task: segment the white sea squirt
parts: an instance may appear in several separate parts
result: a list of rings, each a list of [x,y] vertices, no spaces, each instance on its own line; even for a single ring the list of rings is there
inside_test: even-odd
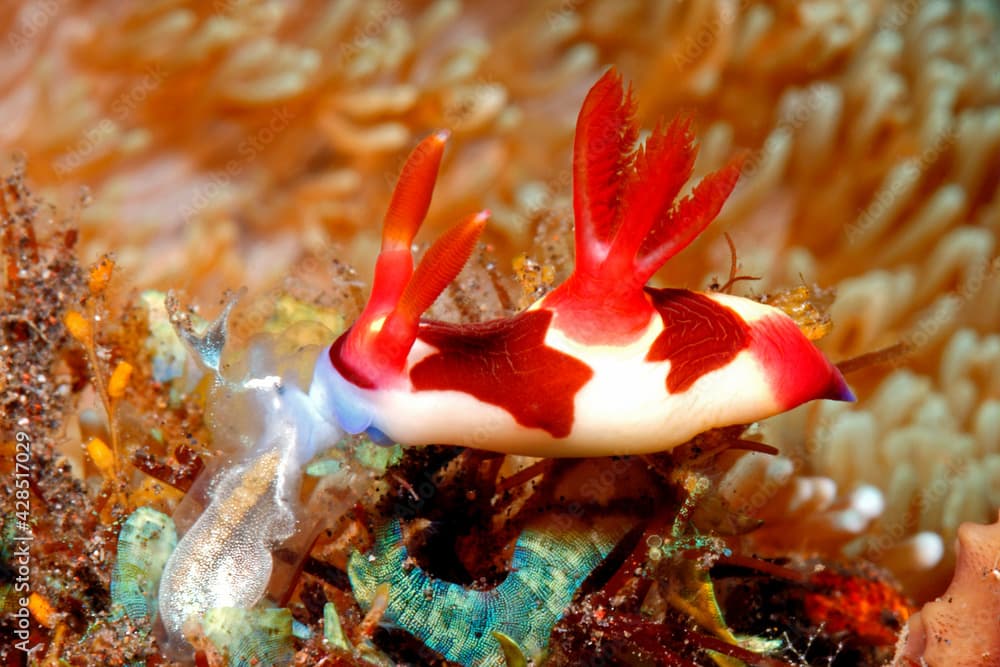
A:
[[[171,297],[167,302],[178,333],[206,371],[214,375],[213,399],[209,402],[216,440],[235,439],[244,456],[235,455],[236,463],[223,468],[209,484],[210,504],[183,536],[166,565],[159,587],[159,614],[167,639],[164,648],[174,659],[189,660],[193,652],[189,639],[201,634],[200,621],[209,609],[228,607],[251,608],[262,598],[272,571],[272,549],[296,532],[296,512],[303,468],[316,453],[339,442],[344,432],[314,409],[316,402],[302,385],[312,379],[300,372],[314,365],[320,346],[305,347],[284,358],[275,353],[273,343],[250,346],[245,377],[237,383],[223,378],[219,365],[226,338],[226,319],[236,299],[231,299],[218,319],[201,335],[196,334]]]

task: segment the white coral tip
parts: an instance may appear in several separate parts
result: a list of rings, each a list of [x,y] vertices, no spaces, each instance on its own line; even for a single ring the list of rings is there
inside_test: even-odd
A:
[[[872,520],[877,518],[881,515],[885,508],[885,500],[883,494],[879,488],[871,485],[860,485],[850,493],[850,508],[868,520]]]
[[[910,561],[915,569],[922,570],[929,570],[937,566],[941,561],[945,552],[945,546],[941,537],[937,532],[925,531],[916,534],[903,541],[904,545],[908,547],[912,555]]]

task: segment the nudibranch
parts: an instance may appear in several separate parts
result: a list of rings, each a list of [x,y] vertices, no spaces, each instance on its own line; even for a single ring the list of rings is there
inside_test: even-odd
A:
[[[334,342],[313,375],[339,425],[349,432],[367,431],[375,440],[411,445],[446,443],[549,458],[645,453],[669,449],[710,428],[759,420],[817,398],[853,399],[843,377],[784,312],[755,301],[725,294],[648,287],[646,282],[671,257],[691,243],[717,215],[738,179],[739,160],[704,178],[685,199],[675,200],[692,173],[696,153],[689,120],[682,118],[660,127],[638,149],[633,100],[612,69],[588,93],[578,118],[573,157],[573,194],[576,256],[574,272],[564,283],[516,316],[482,323],[458,324],[421,320],[421,315],[464,266],[487,220],[486,211],[470,216],[442,236],[413,271],[410,245],[427,211],[447,133],[433,134],[417,147],[406,164],[386,216],[370,299],[357,322]]]
[[[646,283],[667,260],[690,244],[716,216],[738,180],[738,160],[705,177],[687,197],[677,198],[693,171],[695,151],[690,121],[683,119],[658,127],[639,148],[633,101],[612,69],[589,91],[579,115],[573,157],[576,265],[565,283],[514,317],[469,325],[431,321],[421,317],[469,259],[489,216],[486,211],[470,215],[433,244],[415,269],[411,245],[427,212],[448,133],[441,131],[420,142],[406,162],[386,213],[370,298],[356,323],[318,354],[310,377],[285,373],[264,355],[256,354],[249,376],[237,384],[223,379],[218,364],[225,337],[225,313],[202,337],[178,327],[179,334],[221,386],[244,393],[254,427],[243,426],[247,454],[211,482],[209,507],[183,536],[167,564],[159,587],[159,611],[172,651],[189,654],[187,638],[208,610],[225,607],[250,608],[262,597],[272,568],[271,549],[294,532],[301,469],[317,451],[335,445],[346,434],[365,433],[377,443],[462,445],[496,452],[546,457],[572,457],[636,454],[670,449],[713,427],[752,422],[819,398],[853,399],[841,374],[782,311],[752,300],[724,294],[653,288]]]

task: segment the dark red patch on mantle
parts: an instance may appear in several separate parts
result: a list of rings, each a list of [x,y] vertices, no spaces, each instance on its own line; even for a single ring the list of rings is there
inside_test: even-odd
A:
[[[417,338],[439,349],[412,367],[410,377],[415,390],[453,390],[465,392],[484,402],[505,409],[522,426],[543,429],[556,438],[565,437],[571,432],[574,418],[574,399],[577,392],[593,375],[591,368],[575,358],[545,345],[544,339],[553,315],[551,311],[541,309],[522,313],[512,318],[473,324],[460,325],[437,322],[422,322]]]
[[[701,294],[679,289],[647,289],[654,307],[660,314],[665,328],[651,346],[646,361],[670,360],[671,366],[666,381],[667,390],[672,394],[684,391],[705,374],[725,366],[751,344],[750,328],[736,312]]]

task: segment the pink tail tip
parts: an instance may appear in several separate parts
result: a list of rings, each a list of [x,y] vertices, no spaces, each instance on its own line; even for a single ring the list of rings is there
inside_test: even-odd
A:
[[[832,371],[830,383],[824,395],[819,398],[849,402],[854,402],[857,400],[855,395],[848,385],[845,379],[839,370],[833,367]]]
[[[752,326],[752,351],[764,371],[774,397],[782,409],[786,410],[815,399],[854,401],[855,397],[841,373],[799,329],[793,320],[786,315],[777,313],[754,322]]]

